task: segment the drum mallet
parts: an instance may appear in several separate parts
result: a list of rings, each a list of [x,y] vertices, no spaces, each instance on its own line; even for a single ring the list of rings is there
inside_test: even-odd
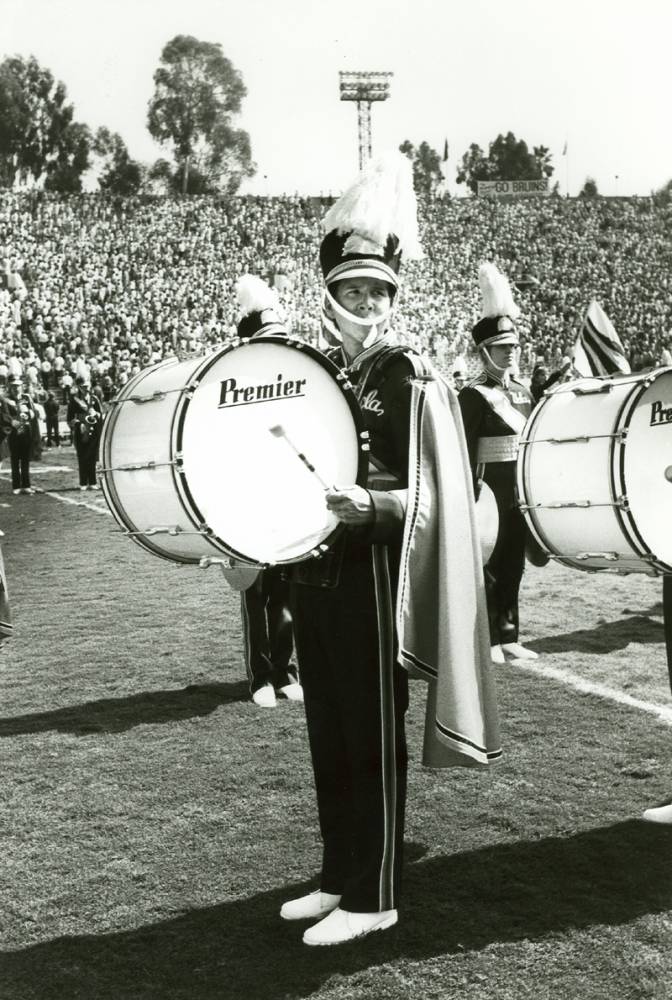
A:
[[[269,428],[269,432],[275,437],[279,439],[283,439],[304,465],[315,477],[320,483],[325,490],[329,490],[330,488],[321,477],[312,463],[308,459],[305,454],[300,451],[287,435],[283,426],[279,424]]]

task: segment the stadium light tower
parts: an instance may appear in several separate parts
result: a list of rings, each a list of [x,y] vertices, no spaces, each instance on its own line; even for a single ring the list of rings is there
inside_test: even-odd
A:
[[[340,72],[340,101],[353,101],[357,103],[358,127],[359,170],[363,169],[365,162],[372,156],[371,123],[371,103],[377,101],[386,101],[390,95],[390,79],[394,74],[390,72]]]

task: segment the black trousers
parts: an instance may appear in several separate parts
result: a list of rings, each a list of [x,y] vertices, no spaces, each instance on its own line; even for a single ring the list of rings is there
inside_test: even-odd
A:
[[[497,496],[499,520],[499,526],[496,544],[485,570],[487,600],[491,641],[492,645],[517,641],[519,636],[519,621],[518,598],[525,565],[525,550],[527,527],[523,515],[517,507],[513,506],[511,500],[502,500]]]
[[[341,908],[354,912],[376,912],[398,907],[400,897],[406,791],[407,759],[404,718],[408,705],[408,682],[406,672],[398,665],[394,633],[392,586],[384,548],[366,548],[355,556],[345,556],[338,588],[326,589],[296,583],[292,584],[292,608],[323,845],[321,890],[342,895]]]
[[[8,435],[12,478],[12,489],[25,489],[30,487],[30,460],[32,443],[30,432],[17,433],[13,431]]]
[[[94,441],[82,442],[77,444],[76,449],[80,486],[91,486],[96,485],[96,466],[98,454],[98,440]]]
[[[57,446],[60,444],[60,440],[59,421],[58,416],[45,416],[46,424],[47,446],[51,446],[53,440]]]
[[[260,572],[255,583],[241,594],[241,612],[243,628],[245,667],[252,693],[269,683],[277,689],[290,683],[289,670],[293,647],[292,619],[289,607],[289,585],[281,576],[280,568],[272,567]]]

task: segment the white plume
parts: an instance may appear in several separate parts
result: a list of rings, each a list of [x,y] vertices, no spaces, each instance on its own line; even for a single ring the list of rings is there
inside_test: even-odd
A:
[[[328,211],[323,222],[325,232],[337,230],[341,233],[353,231],[383,247],[391,233],[398,237],[400,250],[407,259],[421,259],[422,251],[419,241],[417,218],[417,205],[413,184],[412,164],[408,158],[398,151],[370,159],[358,178]]]
[[[259,277],[249,273],[241,276],[236,283],[236,297],[241,309],[241,317],[246,316],[253,312],[268,309],[279,310],[279,302],[276,292]]]
[[[482,298],[482,318],[498,316],[507,316],[514,321],[520,316],[520,310],[514,301],[512,291],[506,277],[491,263],[483,263],[479,269],[479,281]]]

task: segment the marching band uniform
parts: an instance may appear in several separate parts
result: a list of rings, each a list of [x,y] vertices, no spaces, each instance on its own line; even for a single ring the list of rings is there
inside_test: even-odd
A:
[[[92,393],[88,385],[79,382],[77,390],[70,395],[67,411],[67,421],[72,430],[72,435],[78,463],[80,490],[95,490],[99,488],[96,481],[96,465],[102,428],[102,406],[98,397]]]
[[[289,586],[281,567],[270,567],[260,571],[255,581],[241,593],[241,616],[243,627],[243,644],[246,673],[249,681],[252,700],[260,707],[276,707],[276,691],[293,701],[303,701],[303,693],[294,669],[290,670],[293,647],[292,619],[289,604]],[[255,275],[246,274],[237,281],[236,293],[242,312],[237,328],[238,336],[242,341],[269,334],[287,336],[286,328],[277,319],[279,303],[273,290]]]
[[[33,493],[30,481],[30,461],[32,456],[37,416],[30,396],[22,391],[20,381],[10,383],[9,395],[3,398],[2,413],[3,428],[6,433],[10,455],[13,493]]]
[[[398,156],[394,167],[400,176],[390,185],[387,164],[371,162],[358,182],[333,206],[326,218],[319,260],[326,285],[322,324],[343,347],[329,353],[355,388],[370,438],[370,473],[367,488],[338,486],[327,492],[327,505],[345,525],[325,556],[299,564],[292,573],[292,609],[323,845],[320,889],[284,904],[280,915],[286,920],[311,919],[320,921],[303,934],[306,945],[332,945],[390,927],[398,920],[408,756],[403,724],[408,704],[408,669],[436,680],[437,669],[409,650],[407,622],[418,617],[408,610],[409,592],[434,622],[446,623],[446,609],[438,604],[439,587],[409,587],[408,565],[422,550],[434,557],[440,548],[432,541],[426,549],[415,534],[418,510],[422,530],[439,529],[425,513],[432,505],[415,490],[420,479],[440,491],[435,465],[425,480],[423,407],[425,381],[434,381],[425,364],[387,334],[388,317],[397,289],[401,255],[418,248],[409,162]],[[481,557],[475,554],[475,532],[457,525],[461,540],[468,536],[475,579],[471,580],[468,562],[460,575],[464,592],[477,593]],[[464,445],[462,467],[450,475],[473,508]],[[439,404],[459,448],[459,411]],[[480,634],[475,620],[463,615],[456,630],[470,641]],[[455,748],[465,730],[457,723],[445,727],[446,745]],[[480,653],[469,645],[466,671],[474,678]],[[485,606],[483,602],[481,654],[489,663]],[[363,303],[349,310],[344,289],[354,286]],[[395,191],[387,211],[381,192]],[[366,305],[374,294],[384,297],[385,304]],[[486,764],[491,758],[484,746],[477,760]],[[451,395],[450,388],[434,385],[433,390]],[[435,632],[430,627],[417,629],[423,637]],[[456,755],[472,750],[461,744]]]
[[[519,344],[513,321],[518,314],[505,278],[491,265],[482,265],[480,277],[486,313],[473,329],[472,336],[482,356],[483,371],[460,392],[459,397],[476,496],[483,481],[491,488],[497,503],[499,526],[495,547],[486,566],[487,596],[493,661],[502,663],[505,658],[536,658],[536,654],[526,649],[518,642],[519,630],[518,596],[524,570],[527,527],[517,503],[516,486],[516,462],[520,435],[534,404],[531,394],[523,384],[510,376],[508,369],[494,363],[490,353],[493,348]]]

